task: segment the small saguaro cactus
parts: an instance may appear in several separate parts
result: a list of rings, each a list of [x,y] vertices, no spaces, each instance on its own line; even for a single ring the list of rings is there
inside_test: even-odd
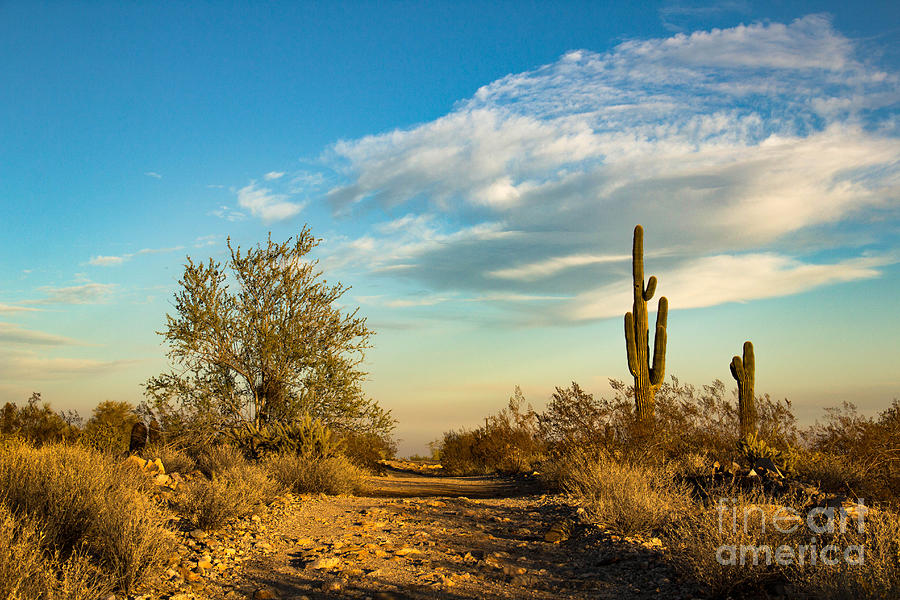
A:
[[[738,385],[738,400],[740,431],[741,439],[746,439],[751,435],[756,433],[756,411],[754,393],[755,361],[753,346],[750,341],[746,341],[743,346],[743,358],[734,355],[730,365],[731,372]]]
[[[665,373],[666,333],[668,302],[666,296],[659,299],[656,321],[654,351],[651,365],[650,359],[647,302],[652,298],[658,281],[655,276],[650,276],[645,288],[643,265],[643,230],[640,224],[634,228],[633,249],[633,280],[634,294],[633,311],[625,314],[625,332],[627,356],[629,369],[634,378],[634,384],[636,414],[638,422],[643,425],[649,424],[653,418],[655,393],[663,382]]]

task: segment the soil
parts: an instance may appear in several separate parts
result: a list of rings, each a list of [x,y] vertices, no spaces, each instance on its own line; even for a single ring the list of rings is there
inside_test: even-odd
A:
[[[206,537],[200,532],[186,533],[176,560],[152,592],[135,597],[145,600],[356,598],[377,600],[435,598],[536,599],[625,598],[699,598],[697,586],[677,579],[658,539],[619,538],[594,526],[579,524],[579,508],[563,495],[545,495],[532,481],[493,477],[443,477],[432,465],[387,464],[383,476],[369,478],[366,496],[287,496],[254,514]]]

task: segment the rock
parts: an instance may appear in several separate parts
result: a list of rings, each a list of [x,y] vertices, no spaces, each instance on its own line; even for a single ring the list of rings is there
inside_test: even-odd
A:
[[[753,466],[753,471],[780,479],[784,477],[771,458],[767,457],[757,458]]]
[[[560,543],[569,539],[570,535],[570,527],[568,523],[564,521],[561,521],[554,524],[544,535],[544,541],[551,543]]]
[[[343,585],[341,581],[337,580],[333,580],[322,583],[322,591],[329,592],[335,592],[343,590]]]
[[[192,530],[189,535],[193,538],[197,540],[205,540],[208,536],[207,532],[200,529]]]
[[[265,541],[259,541],[255,543],[254,547],[259,550],[268,551],[272,550],[272,548],[271,544]]]
[[[176,482],[168,475],[163,473],[153,476],[153,483],[158,486],[166,487],[175,488]]]
[[[318,570],[331,570],[336,568],[340,564],[340,560],[336,557],[324,557],[317,560],[310,564],[310,568]]]
[[[125,460],[125,464],[132,465],[142,470],[145,468],[146,461],[138,456],[132,455]]]
[[[263,587],[258,589],[254,591],[251,597],[252,600],[276,600],[280,597],[278,593],[275,589],[267,587]]]
[[[502,568],[504,573],[509,576],[523,575],[527,572],[526,568],[521,566],[509,564],[505,564]]]
[[[394,552],[394,556],[406,556],[412,554],[419,554],[420,552],[419,550],[409,547],[404,547]]]

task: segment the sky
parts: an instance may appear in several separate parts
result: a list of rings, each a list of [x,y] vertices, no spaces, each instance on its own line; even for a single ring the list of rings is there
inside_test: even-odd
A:
[[[366,358],[366,392],[397,417],[401,453],[421,452],[445,430],[473,426],[504,405],[517,384],[539,410],[554,390],[575,381],[598,396],[611,395],[608,378],[629,381],[622,318],[631,307],[631,237],[635,223],[645,228],[645,272],[659,279],[657,295],[669,299],[667,373],[698,386],[719,379],[734,388],[727,365],[748,338],[755,343],[758,391],[791,400],[802,423],[820,418],[823,408],[849,400],[871,415],[900,395],[900,26],[900,5],[894,2],[736,2],[334,2],[330,3],[0,2],[0,402],[23,402],[36,390],[57,409],[76,409],[85,417],[100,400],[141,401],[144,381],[168,368],[161,331],[186,260],[225,259],[225,237],[244,247],[290,237],[307,224],[322,242],[314,253],[327,279],[352,287],[342,299],[348,310],[358,306],[376,335]]]

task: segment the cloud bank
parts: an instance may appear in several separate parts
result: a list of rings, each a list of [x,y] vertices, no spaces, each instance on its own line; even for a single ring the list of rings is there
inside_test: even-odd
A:
[[[614,288],[628,272],[631,231],[636,222],[646,227],[646,251],[660,257],[652,269],[674,309],[700,305],[700,292],[712,279],[710,273],[740,272],[741,285],[702,296],[718,303],[797,293],[817,286],[877,276],[889,259],[864,259],[862,246],[868,244],[888,255],[900,205],[900,133],[898,77],[862,60],[853,41],[838,33],[824,15],[811,15],[788,24],[762,23],[676,35],[666,39],[626,41],[607,52],[571,51],[554,63],[489,83],[442,118],[405,129],[335,143],[327,154],[346,179],[326,194],[335,215],[353,218],[386,213],[389,217],[361,237],[328,239],[326,265],[398,278],[437,299],[452,293],[540,295],[564,290],[577,298],[560,316],[570,319],[599,318],[622,313],[628,305]]]

